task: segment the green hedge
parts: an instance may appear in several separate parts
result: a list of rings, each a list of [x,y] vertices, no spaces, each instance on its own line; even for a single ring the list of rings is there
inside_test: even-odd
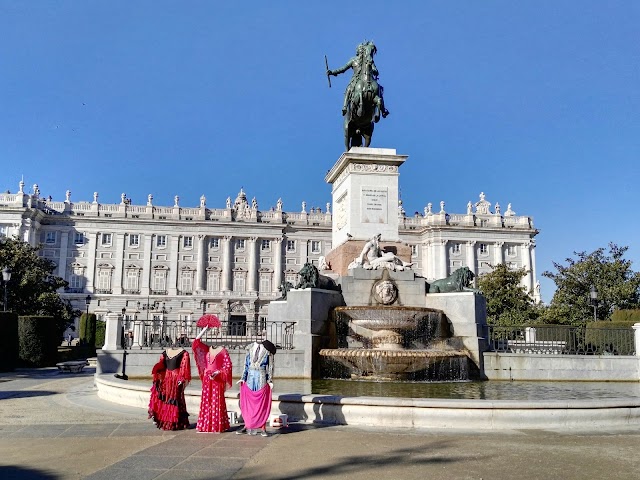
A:
[[[4,372],[13,370],[18,365],[19,355],[18,317],[17,313],[13,312],[0,312],[0,352],[2,352],[2,360],[0,363],[0,371]]]
[[[87,317],[87,313],[83,313],[80,318],[79,333],[79,337],[82,343],[89,345],[95,345],[96,339],[96,315],[91,313]]]
[[[611,353],[627,355],[634,351],[635,347],[634,332],[631,326],[636,322],[628,319],[619,321],[593,321],[588,323],[586,327],[585,343],[593,348],[600,354]]]
[[[628,322],[631,324],[640,323],[640,309],[629,309],[627,310],[616,310],[612,313],[611,318],[611,322]]]
[[[56,365],[57,360],[57,348],[60,342],[56,325],[52,317],[44,316],[21,316],[18,323],[19,343],[19,357],[22,364],[32,367],[43,367]]]
[[[95,346],[97,348],[102,348],[105,342],[106,326],[106,322],[98,320],[96,323]]]

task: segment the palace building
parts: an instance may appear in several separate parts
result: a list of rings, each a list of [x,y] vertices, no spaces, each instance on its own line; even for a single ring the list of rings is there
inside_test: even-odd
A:
[[[64,201],[42,198],[36,184],[28,194],[20,181],[18,193],[0,193],[0,236],[16,236],[32,245],[41,245],[40,254],[57,264],[55,274],[67,280],[70,286],[61,295],[71,300],[76,308],[85,310],[85,299],[90,296],[90,310],[98,315],[124,312],[127,318],[170,319],[192,323],[204,312],[216,313],[221,319],[249,324],[266,321],[269,302],[282,296],[279,288],[283,282],[297,283],[297,272],[308,262],[323,266],[325,254],[332,250],[332,205],[308,208],[304,201],[299,211],[285,211],[281,201],[269,209],[261,210],[255,197],[250,202],[242,188],[234,202],[229,197],[223,208],[209,207],[203,195],[198,207],[183,207],[176,195],[173,206],[156,206],[150,194],[146,205],[133,205],[124,193],[117,204],[101,204],[97,192],[91,201],[72,202],[69,190]],[[448,276],[459,267],[468,266],[476,276],[491,271],[491,265],[505,263],[514,268],[525,267],[529,272],[522,283],[537,302],[540,298],[535,259],[535,229],[531,217],[514,214],[510,204],[503,213],[498,203],[492,205],[481,192],[479,202],[467,204],[465,213],[447,213],[443,201],[436,210],[429,203],[422,212],[407,216],[400,203],[397,211],[400,240],[410,247],[413,270],[428,281]]]

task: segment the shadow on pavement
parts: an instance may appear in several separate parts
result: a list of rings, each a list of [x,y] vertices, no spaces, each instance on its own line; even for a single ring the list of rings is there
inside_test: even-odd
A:
[[[10,480],[16,479],[25,480],[46,480],[50,479],[53,480],[59,478],[59,477],[43,471],[21,467],[15,466],[0,466],[0,478]]]
[[[31,390],[21,390],[17,391],[0,391],[0,400],[11,398],[25,398],[45,396],[54,395],[59,394],[59,392],[38,390],[39,391]]]

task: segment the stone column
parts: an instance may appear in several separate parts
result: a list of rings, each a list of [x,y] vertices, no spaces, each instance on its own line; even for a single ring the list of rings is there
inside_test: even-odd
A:
[[[233,237],[229,236],[222,237],[223,251],[223,267],[221,277],[221,289],[224,293],[230,291],[232,286],[231,282],[232,248],[231,242]]]
[[[126,234],[122,233],[117,233],[115,236],[115,250],[116,248],[115,257],[115,269],[113,283],[113,294],[122,294],[123,265]]]
[[[281,286],[283,279],[282,256],[282,248],[283,238],[276,238],[272,240],[273,244],[274,258],[273,256],[274,267],[274,283],[272,286],[273,292],[278,292],[278,288]]]
[[[88,251],[87,271],[86,291],[93,292],[94,287],[94,283],[96,260],[96,256],[97,240],[100,233],[99,232],[88,235],[88,243],[87,247]]]
[[[477,276],[475,249],[476,241],[467,241],[467,261],[469,270],[476,276]]]
[[[246,288],[247,292],[258,292],[257,281],[258,272],[257,257],[257,251],[258,237],[249,237],[248,240],[249,257],[248,266],[248,273],[247,284]]]
[[[528,293],[533,293],[533,287],[531,269],[531,256],[530,252],[531,248],[531,242],[527,242],[522,245],[522,251],[523,265],[528,272],[522,281],[525,288]]]
[[[156,236],[153,234],[149,234],[144,236],[144,243],[143,258],[144,260],[142,276],[140,288],[141,296],[148,296],[150,292],[150,284],[152,261],[152,257],[153,253],[152,250],[153,238]]]
[[[444,278],[448,276],[447,247],[448,240],[440,240],[437,245],[438,249],[438,257],[439,273],[437,278]]]
[[[68,246],[69,232],[64,230],[61,234],[61,239],[59,255],[58,268],[58,275],[66,280],[68,276],[66,271],[67,267]]]
[[[105,343],[101,350],[117,350],[119,341],[119,327],[123,319],[122,315],[114,313],[109,313],[105,315],[106,319],[105,332]]]
[[[178,275],[178,270],[180,250],[179,248],[180,242],[183,237],[182,235],[176,235],[172,236],[171,235],[169,256],[170,262],[170,266],[168,274],[168,282],[167,289],[168,295],[177,295]]]
[[[640,358],[640,323],[635,323],[632,327],[634,331],[635,349],[635,355]]]
[[[494,261],[496,265],[505,263],[504,262],[503,251],[503,248],[504,242],[496,242],[494,246]]]
[[[198,235],[198,249],[197,253],[198,257],[197,261],[196,282],[195,288],[197,292],[201,292],[205,290],[206,281],[205,278],[207,261],[206,256],[205,249],[206,235]]]

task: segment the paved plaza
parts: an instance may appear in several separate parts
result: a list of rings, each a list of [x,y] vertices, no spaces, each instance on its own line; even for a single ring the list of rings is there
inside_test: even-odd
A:
[[[506,479],[640,479],[640,432],[628,429],[588,432],[528,431],[477,432],[442,430],[391,430],[297,424],[275,432],[267,438],[229,433],[201,434],[192,429],[178,432],[158,431],[147,418],[145,409],[116,405],[97,398],[91,370],[81,374],[62,374],[52,369],[37,369],[0,374],[0,479],[258,479],[262,480],[348,478],[501,480]],[[193,422],[197,412],[190,412]]]

